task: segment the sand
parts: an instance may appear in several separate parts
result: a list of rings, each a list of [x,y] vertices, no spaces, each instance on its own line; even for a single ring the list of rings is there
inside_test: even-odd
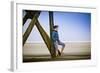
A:
[[[90,59],[91,57],[91,43],[89,42],[68,42],[64,44],[66,45],[64,50],[62,54],[63,55],[54,59],[51,58],[50,54],[48,49],[44,43],[26,43],[23,48],[23,62],[33,62],[48,61],[55,61],[70,60],[81,60]],[[59,50],[61,50],[61,46],[59,46]]]

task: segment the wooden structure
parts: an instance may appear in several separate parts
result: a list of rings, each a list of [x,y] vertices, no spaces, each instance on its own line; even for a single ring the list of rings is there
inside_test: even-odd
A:
[[[29,10],[25,10],[26,12],[26,14],[23,19],[23,27],[24,25],[28,18],[29,20],[29,18],[32,19],[30,23],[23,36],[23,47],[28,38],[35,24],[40,33],[48,49],[50,53],[52,58],[55,58],[56,56],[54,49],[54,48],[51,36],[53,28],[54,23],[53,19],[54,21],[53,16],[53,12],[51,11],[49,11],[49,17],[50,31],[50,38],[43,28],[38,20],[39,14],[40,16],[41,11],[35,11]]]

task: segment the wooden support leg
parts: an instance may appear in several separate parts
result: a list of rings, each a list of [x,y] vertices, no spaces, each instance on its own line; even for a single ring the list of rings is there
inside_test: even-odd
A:
[[[50,33],[51,45],[51,51],[53,58],[56,57],[56,52],[52,39],[52,33],[54,24],[53,13],[54,12],[49,11],[49,19],[50,29]]]
[[[23,45],[24,45],[29,35],[32,30],[33,27],[35,23],[37,18],[39,17],[40,13],[40,11],[38,11],[34,16],[27,29],[23,36]]]
[[[39,31],[45,43],[46,44],[49,51],[51,54],[50,45],[51,47],[51,42],[49,37],[47,33],[45,31],[40,24],[38,20],[36,20],[36,24],[35,22],[37,28]]]

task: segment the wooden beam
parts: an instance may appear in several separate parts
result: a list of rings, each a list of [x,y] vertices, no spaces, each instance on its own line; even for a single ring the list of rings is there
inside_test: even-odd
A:
[[[29,17],[29,14],[27,12],[23,19],[23,26]]]
[[[52,11],[49,11],[49,19],[50,29],[50,33],[51,45],[51,51],[52,57],[55,57],[56,56],[56,52],[52,39],[52,33],[54,24],[53,13]]]
[[[23,26],[27,20],[28,19],[30,18],[31,19],[34,17],[37,12],[38,11],[30,11],[26,10],[26,14],[23,18]]]
[[[38,18],[40,14],[40,10],[39,12],[38,10],[32,19],[26,31],[23,36],[23,45],[24,45],[28,37],[32,30],[32,28],[33,28],[37,18]]]
[[[52,11],[49,11],[49,18],[50,30],[50,36],[51,36],[54,24],[53,13]]]
[[[37,28],[39,31],[47,47],[50,53],[51,53],[51,49],[50,51],[51,47],[51,42],[50,38],[46,32],[45,31],[40,24],[38,20],[36,20],[36,24],[35,22]]]

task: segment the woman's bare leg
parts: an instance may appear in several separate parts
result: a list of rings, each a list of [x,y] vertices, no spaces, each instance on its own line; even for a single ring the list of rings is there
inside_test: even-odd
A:
[[[60,41],[57,43],[62,46],[61,53],[60,51],[61,55],[65,47],[65,44]]]

